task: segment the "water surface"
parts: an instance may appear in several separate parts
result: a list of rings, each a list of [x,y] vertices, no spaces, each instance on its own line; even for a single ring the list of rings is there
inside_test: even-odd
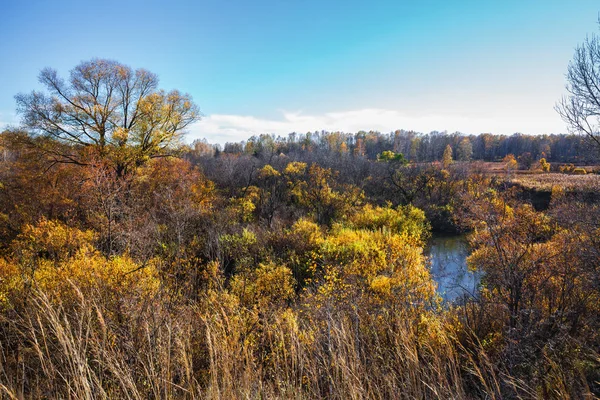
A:
[[[430,240],[425,250],[426,254],[430,257],[430,268],[434,279],[438,285],[438,291],[443,298],[448,301],[453,301],[465,295],[470,296],[476,296],[477,291],[480,280],[480,272],[468,271],[466,260],[469,254],[469,250],[467,241],[465,235],[443,236],[434,236]]]

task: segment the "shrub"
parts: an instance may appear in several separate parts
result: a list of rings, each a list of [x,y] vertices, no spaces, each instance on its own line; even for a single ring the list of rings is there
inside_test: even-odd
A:
[[[386,207],[378,207],[367,204],[360,210],[348,218],[347,224],[351,227],[358,229],[379,230],[383,230],[391,233],[405,235],[413,240],[416,245],[422,244],[426,240],[429,233],[429,225],[426,217],[423,211],[411,205],[404,206],[400,206],[396,208]]]

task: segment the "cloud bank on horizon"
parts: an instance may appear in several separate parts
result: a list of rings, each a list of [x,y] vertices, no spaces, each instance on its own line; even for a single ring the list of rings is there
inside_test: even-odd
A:
[[[260,134],[272,134],[284,136],[292,132],[302,133],[318,131],[339,131],[353,133],[360,131],[371,131],[390,132],[401,129],[427,133],[433,131],[461,132],[467,134],[476,134],[486,132],[508,135],[519,132],[527,134],[546,133],[561,133],[555,120],[543,121],[525,117],[516,119],[497,117],[475,117],[471,116],[434,114],[410,115],[396,110],[369,108],[363,109],[310,115],[299,112],[282,112],[281,118],[277,119],[262,118],[246,115],[214,114],[206,116],[200,121],[190,127],[186,140],[190,142],[196,139],[206,139],[211,143],[239,142]]]
[[[217,114],[208,115],[189,127],[184,141],[190,143],[197,139],[205,139],[210,143],[220,143],[244,141],[255,135],[272,134],[283,136],[293,132],[302,133],[325,130],[330,132],[339,131],[349,133],[355,133],[361,131],[377,131],[385,133],[401,129],[425,133],[436,131],[452,133],[477,134],[487,132],[510,135],[517,132],[527,134],[566,133],[566,129],[561,129],[564,125],[558,117],[545,120],[525,115],[520,118],[489,116],[468,116],[452,114],[438,114],[434,113],[419,115],[395,110],[375,108],[362,109],[318,114],[305,114],[301,112],[292,112],[282,111],[280,118],[263,118],[249,115]],[[19,126],[19,119],[16,113],[0,112],[0,129]]]

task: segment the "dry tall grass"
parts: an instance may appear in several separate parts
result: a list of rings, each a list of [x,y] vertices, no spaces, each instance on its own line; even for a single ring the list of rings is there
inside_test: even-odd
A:
[[[527,189],[542,191],[551,191],[558,188],[563,190],[584,193],[596,193],[600,192],[600,175],[591,174],[585,175],[574,175],[554,173],[548,173],[546,174],[540,174],[520,175],[511,179],[511,183],[515,183]]]
[[[300,317],[301,312],[284,309],[265,314],[238,306],[226,293],[210,292],[200,301],[192,305],[173,305],[163,299],[132,305],[123,304],[120,311],[110,310],[80,294],[77,306],[69,307],[58,304],[40,292],[31,298],[24,312],[1,321],[0,352],[0,388],[4,398],[135,399],[252,399],[256,398],[305,399],[317,398],[346,399],[444,398],[457,399],[476,397],[498,399],[501,385],[508,381],[500,377],[484,353],[463,348],[441,320],[429,323],[407,312],[396,311],[378,315],[327,312],[318,320]]]

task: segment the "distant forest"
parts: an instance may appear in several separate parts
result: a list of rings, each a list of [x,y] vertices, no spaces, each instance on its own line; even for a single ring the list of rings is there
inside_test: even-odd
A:
[[[600,162],[600,155],[596,146],[592,146],[588,137],[572,134],[528,135],[517,133],[509,136],[486,133],[471,135],[435,131],[427,134],[418,133],[413,131],[398,130],[390,133],[368,132],[349,133],[320,131],[303,134],[291,133],[285,137],[265,134],[251,137],[248,141],[226,143],[224,146],[210,145],[204,140],[196,140],[191,147],[196,154],[243,153],[269,157],[271,153],[301,156],[303,154],[352,155],[374,160],[385,151],[401,152],[407,160],[415,162],[429,162],[441,160],[445,149],[449,144],[453,150],[453,158],[458,161],[480,160],[485,161],[499,161],[511,153],[518,159],[521,168],[527,168],[542,157],[553,163],[594,164]]]

